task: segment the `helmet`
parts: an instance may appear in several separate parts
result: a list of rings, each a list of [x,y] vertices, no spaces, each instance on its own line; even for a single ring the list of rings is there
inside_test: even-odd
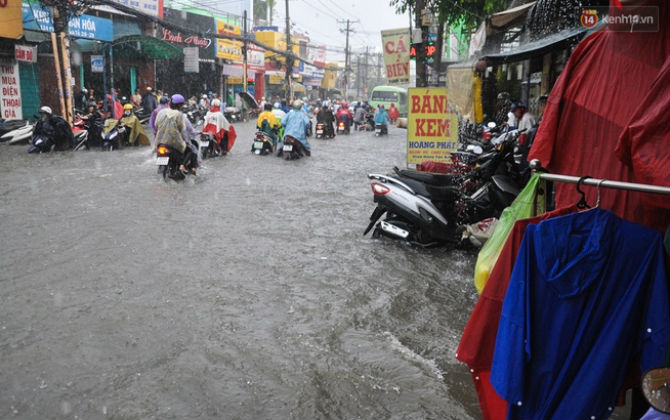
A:
[[[50,107],[46,106],[42,106],[39,111],[41,113],[46,113],[50,115],[52,114],[52,111]]]
[[[516,109],[520,108],[527,109],[527,107],[522,103],[516,103],[512,105],[511,110],[513,113]]]
[[[88,93],[88,90],[85,88],[81,88],[81,92],[84,93]]]
[[[125,110],[132,110],[133,108],[133,106],[129,103],[128,103],[123,106],[124,111]]]
[[[293,107],[296,109],[301,109],[303,105],[303,101],[299,99],[298,99],[293,102]]]
[[[169,102],[169,98],[166,96],[161,96],[160,103],[163,104],[167,104]]]
[[[179,94],[174,94],[173,96],[172,94],[171,100],[172,104],[184,104],[185,102],[185,100],[183,96]]]
[[[150,92],[151,90],[152,92],[152,87],[148,86],[147,88],[146,86],[146,91]]]
[[[203,94],[202,97],[203,99],[207,99],[209,97],[205,94]]]
[[[281,103],[279,102],[275,102],[274,107],[277,108],[281,108]]]
[[[343,108],[347,108],[348,107],[348,103],[346,101],[342,101],[341,104],[341,105]]]
[[[219,99],[214,99],[211,104],[214,107],[220,107],[221,103]]]

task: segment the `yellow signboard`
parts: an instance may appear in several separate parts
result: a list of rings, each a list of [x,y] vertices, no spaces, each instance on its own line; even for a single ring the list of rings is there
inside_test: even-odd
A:
[[[410,34],[408,28],[381,31],[387,82],[388,85],[405,85],[409,84],[409,50]]]
[[[0,37],[15,39],[20,38],[23,34],[22,8],[22,4],[21,0],[2,0],[0,3],[0,22],[3,22],[0,26]]]
[[[243,84],[243,79],[244,78],[240,77],[229,76],[227,79],[227,83],[230,85],[234,85]]]
[[[285,79],[285,77],[281,75],[275,74],[271,74],[269,77],[269,84],[280,84],[284,83]]]
[[[242,46],[241,41],[216,38],[216,57],[233,61],[242,61]],[[241,35],[241,30],[238,26],[232,25],[220,20],[216,20],[217,34],[222,35]]]
[[[407,159],[407,164],[418,164],[427,160],[450,163],[450,153],[457,151],[458,135],[458,122],[457,115],[449,111],[447,104],[447,88],[412,88],[408,90],[409,96]]]
[[[335,70],[337,67],[337,63],[331,63],[326,63],[326,68],[323,79],[322,78],[321,88],[326,89],[335,89],[336,85],[337,77],[337,71]]]

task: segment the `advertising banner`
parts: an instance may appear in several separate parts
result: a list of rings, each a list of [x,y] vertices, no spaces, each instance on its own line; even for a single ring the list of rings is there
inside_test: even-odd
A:
[[[309,59],[317,66],[321,67],[325,67],[326,57],[326,45],[322,45],[317,47],[310,47],[309,54]]]
[[[242,61],[242,45],[241,41],[216,38],[216,57],[233,61]],[[216,33],[219,35],[234,35],[241,36],[241,31],[240,27],[228,23],[220,20],[216,20]]]
[[[387,85],[409,85],[409,46],[410,34],[408,28],[400,29],[381,31],[382,41],[386,71]]]
[[[85,39],[89,39],[112,42],[113,38],[113,25],[112,20],[89,15],[83,15],[78,17],[72,16],[68,23],[68,34],[73,37]],[[53,32],[54,29],[52,17],[48,9],[43,9],[39,4],[27,3],[22,3],[22,14],[23,24],[25,29],[45,32]]]
[[[25,45],[15,44],[15,59],[18,61],[33,63],[37,61],[37,46],[31,46]]]
[[[449,111],[447,104],[447,88],[409,88],[409,97],[407,164],[418,164],[427,160],[450,163],[450,153],[457,151],[458,137],[458,122],[457,115]]]
[[[194,35],[193,32],[200,31],[204,28],[212,28],[214,19],[210,17],[173,9],[166,8],[165,11],[165,21],[177,26],[181,30],[174,30],[161,26],[158,27],[157,37],[162,40],[174,44],[180,48],[198,48],[198,58],[200,62],[215,59],[215,44],[214,37],[202,37],[198,35]]]
[[[21,19],[22,11],[22,4],[20,0],[2,0],[0,3],[0,16],[2,16],[0,28],[0,37],[5,38],[17,39],[23,35],[23,27]]]
[[[7,59],[0,59],[0,116],[4,119],[10,120],[17,119],[22,119],[22,106],[19,70],[18,61]]]
[[[143,13],[161,18],[163,18],[163,0],[111,0],[117,3],[125,6],[133,8]]]
[[[96,73],[100,73],[104,72],[104,59],[102,55],[91,55],[90,60],[91,58],[91,71]]]

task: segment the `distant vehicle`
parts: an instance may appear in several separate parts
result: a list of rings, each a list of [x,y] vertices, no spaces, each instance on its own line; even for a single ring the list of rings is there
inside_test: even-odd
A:
[[[408,98],[407,89],[393,86],[377,86],[372,91],[369,103],[373,108],[377,108],[378,105],[383,105],[387,111],[390,107],[391,103],[394,103],[398,110],[401,117],[406,117],[408,114]]]

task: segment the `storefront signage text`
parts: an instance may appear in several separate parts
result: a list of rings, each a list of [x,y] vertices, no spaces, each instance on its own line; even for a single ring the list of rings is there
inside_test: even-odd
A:
[[[7,60],[5,59],[0,61],[0,110],[2,118],[7,119],[22,119],[22,108],[21,93],[18,64],[15,60]]]
[[[457,150],[458,122],[456,114],[449,111],[447,103],[447,88],[414,88],[409,90],[409,109],[407,159],[407,164],[418,164],[426,160],[430,160],[442,162],[450,162],[450,154]]]
[[[176,34],[172,33],[169,29],[162,28],[163,36],[162,40],[165,41],[178,44],[192,45],[197,46],[203,48],[208,48],[212,44],[212,40],[208,38],[202,38],[196,35],[192,35],[183,37],[181,32],[177,32]]]

